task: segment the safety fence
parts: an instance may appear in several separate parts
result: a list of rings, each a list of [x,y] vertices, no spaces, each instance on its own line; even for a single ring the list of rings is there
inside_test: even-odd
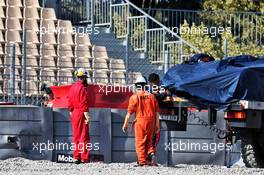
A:
[[[134,50],[144,52],[151,63],[158,64],[164,66],[165,53],[168,52],[169,63],[172,65],[182,62],[186,55],[190,55],[190,50],[193,51],[199,52],[199,50],[181,38],[166,27],[129,1],[100,1],[89,0],[87,1],[70,1],[59,1],[62,10],[59,10],[60,16],[61,18],[70,20],[74,23],[79,23],[86,22],[94,26],[103,26],[110,27],[118,39],[122,39],[126,41],[128,46],[132,46]],[[83,8],[69,10],[69,8],[76,7],[76,3]],[[75,19],[75,13],[78,13],[79,18]],[[67,13],[71,14],[70,16],[64,15]]]
[[[191,55],[190,50],[194,51],[199,52],[199,50],[184,40],[176,34],[159,22],[152,17],[147,14],[129,1],[124,1],[124,3],[111,5],[112,9],[112,16],[110,26],[118,38],[124,39],[127,43],[128,46],[132,46],[134,50],[143,52],[150,62],[151,64],[162,65],[165,72],[167,68],[176,64],[182,63],[184,61],[185,55]],[[129,55],[128,55],[126,59],[129,59]]]
[[[0,70],[0,102],[13,102],[17,104],[29,104],[41,106],[45,100],[45,92],[41,90],[42,85],[46,84],[48,86],[66,85],[71,84],[76,81],[75,72],[78,68],[83,67],[87,69],[89,74],[88,83],[103,84],[110,84],[118,86],[125,86],[134,82],[137,76],[141,74],[141,72],[126,72],[124,62],[124,60],[105,57],[105,59],[101,59],[99,55],[103,56],[107,52],[103,51],[94,51],[93,54],[96,58],[92,57],[83,59],[87,61],[78,63],[78,59],[76,55],[76,49],[74,54],[71,49],[60,50],[68,53],[72,52],[73,57],[71,58],[58,55],[48,57],[41,54],[32,57],[25,52],[22,55],[18,53],[18,48],[20,49],[16,44],[5,45],[5,51],[10,50],[4,55],[0,56],[1,67]],[[115,51],[108,50],[109,57],[113,54],[124,55],[126,51],[113,52]],[[20,46],[22,50],[27,50],[31,48],[25,43]],[[139,63],[134,63],[134,67],[145,66]],[[112,45],[112,40],[105,40],[104,38],[103,42],[108,41]],[[125,81],[126,73],[128,78],[127,82]],[[95,62],[99,60],[103,62]],[[42,52],[47,50],[42,49]],[[60,52],[55,50],[55,53]],[[115,47],[119,47],[116,44]],[[129,66],[132,66],[131,62]]]
[[[199,25],[204,24],[204,26],[215,31],[217,36],[219,33],[216,28],[221,27],[225,28],[230,27],[233,35],[239,38],[237,40],[248,40],[253,42],[258,45],[262,45],[264,41],[263,31],[264,29],[264,13],[258,12],[239,12],[217,11],[208,11],[188,10],[166,9],[156,9],[150,8],[152,9],[142,9],[147,13],[169,28],[174,31],[174,29],[179,29],[184,22],[185,21],[190,25],[194,24]]]
[[[216,40],[223,31],[221,30],[229,28],[238,43],[253,43],[258,46],[261,46],[264,40],[263,27],[264,14],[259,12],[240,12],[218,11],[187,10],[167,9],[157,9],[149,8],[147,9],[143,9],[143,11],[180,36],[181,24],[182,26],[185,20],[189,25],[196,24],[197,26],[202,24],[208,29],[211,36]],[[160,27],[158,24],[144,14],[141,13],[139,8],[135,9],[134,7],[127,5],[123,5],[118,1],[96,1],[96,3],[91,1],[82,1],[83,5],[88,7],[86,9],[91,9],[88,14],[80,10],[67,10],[67,8],[62,8],[68,12],[75,12],[88,19],[90,24],[101,26],[115,26],[112,31],[116,32],[117,37],[125,38],[127,27],[126,21],[127,16],[133,16],[133,19],[129,19],[131,31],[135,36],[131,34],[130,38],[132,38],[131,45],[137,50],[144,50],[144,30],[146,23],[148,29],[155,29]],[[181,48],[179,43],[174,43],[172,49],[170,44],[169,50],[173,50],[171,62],[175,65],[183,59],[177,59],[178,55],[185,55],[185,53],[180,54]],[[146,45],[146,50],[150,49],[152,53],[157,52],[153,54],[150,54],[151,62],[160,64],[162,60],[154,58],[156,57],[160,58],[159,45],[154,50],[151,46],[149,49]],[[74,19],[76,15],[64,16],[62,14],[62,18],[69,19],[77,23],[82,20]],[[148,31],[152,33],[150,38],[155,38],[152,40],[159,42],[159,34],[153,34],[158,32]],[[183,48],[184,52],[192,52],[196,49],[185,48],[183,43]],[[92,6],[93,8],[90,8],[91,6],[85,4],[98,4]],[[62,4],[66,4],[67,1],[61,1]],[[219,44],[223,45],[223,42],[219,40]],[[148,20],[143,20],[144,15]],[[112,15],[106,12],[107,9]],[[129,3],[131,2],[123,1],[125,3]],[[134,24],[138,27],[133,27]],[[72,1],[73,3],[78,1]],[[175,54],[178,49],[179,51]],[[177,58],[175,62],[175,57]]]
[[[29,104],[33,105],[42,106],[47,97],[44,90],[41,88],[44,84],[48,86],[68,85],[74,83],[77,79],[75,75],[76,70],[81,67],[85,67],[85,65],[80,65],[80,67],[73,66],[69,66],[69,64],[64,64],[69,61],[65,58],[59,63],[58,58],[54,58],[56,62],[54,60],[55,66],[49,62],[42,65],[40,63],[43,59],[40,54],[40,58],[33,57],[27,56],[29,55],[18,56],[16,49],[16,45],[15,44],[8,46],[7,45],[6,49],[10,49],[10,54],[5,55],[2,61],[2,57],[0,57],[2,62],[0,70],[0,102],[10,102],[18,104]],[[95,65],[92,69],[88,69],[88,75],[89,75],[87,79],[88,83],[103,84],[113,84],[121,86],[125,86],[125,71],[122,66],[118,63],[113,62],[111,65],[114,69],[113,71],[108,69],[101,64]],[[134,81],[136,74],[129,74],[131,84]],[[39,63],[32,64],[37,61]],[[61,67],[57,65],[61,63]],[[90,64],[89,62],[85,64]],[[27,47],[27,44],[24,46]]]
[[[30,18],[26,15],[26,11],[19,9],[21,14],[16,18],[12,18],[15,25],[4,24],[2,32],[4,38],[1,45],[0,63],[2,66],[0,70],[1,74],[0,87],[0,101],[9,102],[15,102],[18,104],[32,104],[39,105],[39,101],[43,96],[40,90],[41,84],[56,85],[71,84],[74,80],[74,73],[78,68],[83,67],[89,71],[90,77],[88,81],[92,83],[113,84],[132,84],[137,76],[141,74],[147,76],[153,72],[159,73],[161,76],[169,67],[182,62],[190,55],[189,49],[198,50],[140,9],[128,1],[119,2],[111,1],[96,1],[92,0],[88,1],[68,1],[61,1],[65,5],[70,2],[75,3],[79,2],[81,7],[86,10],[86,21],[90,21],[88,27],[93,29],[91,33],[86,31],[82,37],[78,31],[73,30],[80,29],[78,25],[73,26],[69,21],[65,21],[58,19],[53,9],[42,8],[36,8],[31,14]],[[109,32],[102,31],[105,27],[111,29]],[[67,7],[77,8],[77,5],[67,5]],[[8,5],[0,7],[8,11]],[[6,19],[11,20],[7,13]],[[35,19],[36,14],[40,16]],[[73,12],[71,16],[76,16]],[[81,23],[83,20],[78,19]]]

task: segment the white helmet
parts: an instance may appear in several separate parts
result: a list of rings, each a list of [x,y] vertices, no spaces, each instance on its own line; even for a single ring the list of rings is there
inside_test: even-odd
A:
[[[147,83],[146,79],[142,76],[138,76],[136,80],[135,84],[142,83],[148,84]]]

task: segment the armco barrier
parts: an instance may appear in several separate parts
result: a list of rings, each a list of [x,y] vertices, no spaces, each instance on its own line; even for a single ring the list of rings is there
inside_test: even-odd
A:
[[[53,111],[49,108],[45,108],[26,106],[1,106],[0,109],[0,159],[4,159],[12,157],[23,157],[31,159],[38,159],[52,160],[52,151],[44,150],[41,153],[33,146],[39,143],[45,142],[49,140],[53,140],[53,129],[52,125],[53,121]]]
[[[20,156],[34,160],[39,159],[44,159],[57,161],[59,155],[71,156],[73,152],[69,149],[55,148],[59,143],[71,145],[72,139],[72,132],[68,109],[56,109],[36,107],[14,106],[0,106],[0,159]],[[190,164],[209,164],[226,165],[226,154],[225,150],[219,151],[218,149],[214,154],[214,147],[210,150],[192,149],[187,149],[187,147],[183,150],[180,149],[180,143],[205,145],[216,144],[224,144],[225,140],[217,138],[217,134],[208,127],[204,126],[198,120],[188,116],[186,131],[168,131],[167,122],[161,121],[162,126],[161,137],[157,152],[158,162],[164,165],[174,165],[183,163]],[[134,135],[132,130],[127,134],[122,133],[121,127],[127,110],[111,109],[90,108],[91,115],[90,132],[92,149],[91,153],[93,159],[102,160],[106,163],[117,162],[136,162],[136,156],[134,142]],[[219,111],[217,122],[215,126],[220,129],[225,129],[224,119]],[[197,112],[196,115],[206,122],[208,122],[208,117],[207,112]],[[45,149],[44,144],[55,144],[49,146],[49,150]],[[38,150],[41,146],[43,150]]]
[[[91,149],[91,154],[103,157],[104,162],[109,163],[111,162],[111,110],[109,109],[91,109],[90,113],[91,113],[90,132],[91,145],[92,145]],[[66,143],[71,146],[72,140],[72,129],[70,121],[69,114],[68,110],[64,109],[54,109],[53,115],[54,121],[53,125],[54,129],[53,142],[56,143]],[[53,150],[53,161],[57,161],[58,155],[62,154],[71,155],[72,151],[68,149],[66,150],[61,150],[61,148]],[[99,150],[96,148],[99,147]]]

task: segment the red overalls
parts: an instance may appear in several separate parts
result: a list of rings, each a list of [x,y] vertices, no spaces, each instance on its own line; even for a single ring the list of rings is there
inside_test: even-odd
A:
[[[135,141],[136,151],[138,159],[139,164],[142,165],[146,165],[147,163],[147,158],[148,154],[157,152],[153,144],[153,137],[155,133],[156,124],[156,113],[159,112],[159,108],[158,103],[154,95],[147,92],[141,91],[142,92],[138,92],[130,98],[129,102],[128,111],[129,114],[134,114],[132,113],[136,112],[135,127]]]
[[[87,144],[90,143],[89,128],[88,124],[85,123],[85,119],[84,112],[89,112],[88,101],[88,90],[81,81],[78,81],[74,84],[73,84],[69,92],[69,101],[68,108],[71,113],[72,113],[71,118],[73,132],[74,154],[74,159],[82,160],[84,162],[88,162],[89,160],[89,151],[87,148]]]

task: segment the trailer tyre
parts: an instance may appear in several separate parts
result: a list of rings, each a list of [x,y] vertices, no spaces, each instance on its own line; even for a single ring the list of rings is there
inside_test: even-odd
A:
[[[242,145],[241,143],[242,148],[241,151],[244,164],[245,162],[246,167],[251,168],[262,168],[264,164],[264,162],[261,158],[263,154],[262,151],[261,147],[251,139],[242,139]]]

